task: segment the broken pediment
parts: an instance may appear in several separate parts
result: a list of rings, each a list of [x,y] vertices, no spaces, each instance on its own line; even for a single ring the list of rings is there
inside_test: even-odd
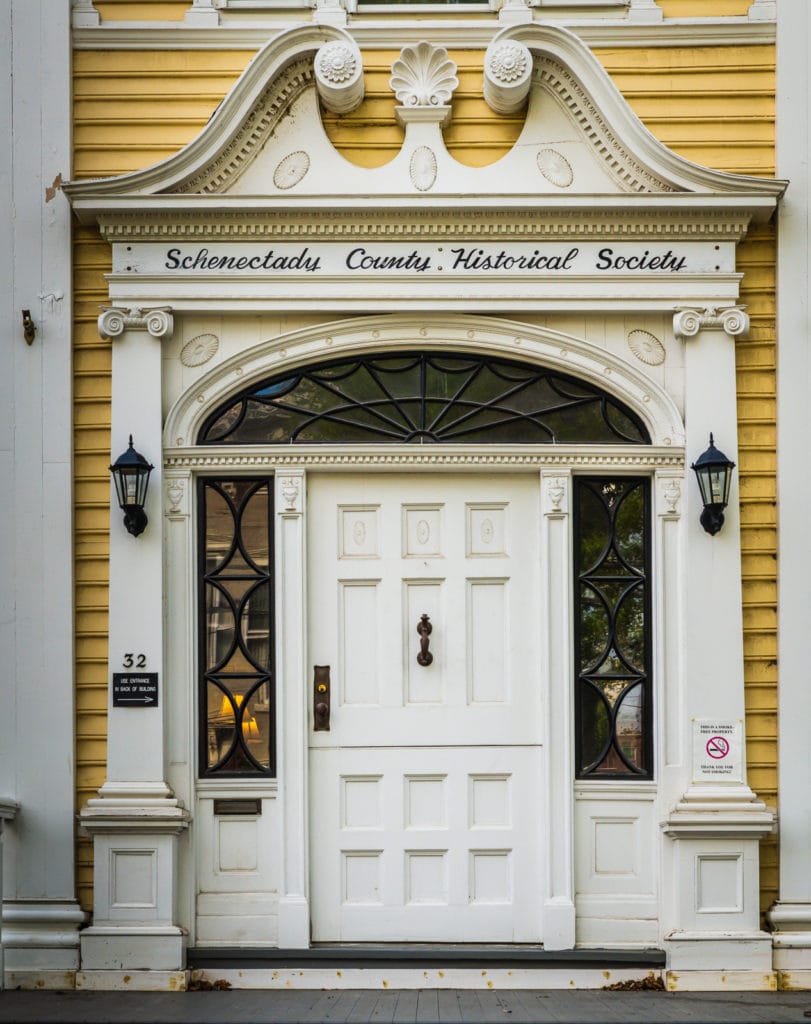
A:
[[[470,167],[457,162],[445,147],[442,129],[452,116],[452,95],[456,86],[455,67],[444,48],[425,42],[405,47],[393,67],[390,85],[398,100],[397,115],[406,130],[401,152],[384,167],[360,168],[339,155],[323,129],[320,106],[341,114],[351,112],[363,99],[362,55],[351,36],[342,29],[324,25],[301,26],[278,35],[256,56],[199,136],[176,155],[151,168],[116,178],[69,185],[66,189],[80,215],[89,197],[228,196],[273,200],[331,197],[497,197],[522,201],[550,198],[560,205],[569,197],[625,195],[744,194],[773,202],[782,189],[778,183],[717,172],[692,164],[668,150],[645,129],[584,43],[566,29],[544,24],[512,26],[497,35],[485,54],[484,97],[496,113],[511,114],[526,108],[525,127],[508,154],[487,167]]]

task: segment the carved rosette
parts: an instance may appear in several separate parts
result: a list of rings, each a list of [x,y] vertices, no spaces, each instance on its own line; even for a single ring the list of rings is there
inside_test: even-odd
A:
[[[347,36],[346,40],[335,40],[323,45],[317,52],[314,63],[316,85],[319,96],[327,109],[336,114],[346,114],[355,109],[362,101],[364,92],[362,59],[360,51],[351,39]]]
[[[690,308],[681,309],[674,314],[673,322],[674,332],[677,337],[686,338],[693,338],[702,330],[722,330],[732,337],[746,333],[749,329],[750,319],[743,306],[720,308],[714,307],[706,307],[703,311]]]
[[[486,51],[484,70],[484,97],[491,109],[500,114],[513,114],[525,103],[530,88],[533,66],[532,55],[525,45],[515,40],[507,40],[491,44]]]
[[[168,339],[172,337],[174,323],[170,307],[159,307],[152,309],[134,308],[127,310],[110,307],[103,307],[103,311],[98,320],[98,328],[101,338],[105,340],[118,338],[126,331],[146,331],[153,337],[160,339]]]
[[[445,48],[436,46],[426,41],[422,41],[414,46],[407,46],[402,49],[400,56],[392,65],[392,75],[389,83],[402,107],[397,113],[401,120],[408,120],[407,111],[435,111],[438,115],[436,119],[444,121],[448,116],[451,97],[458,84],[456,63],[449,59]]]

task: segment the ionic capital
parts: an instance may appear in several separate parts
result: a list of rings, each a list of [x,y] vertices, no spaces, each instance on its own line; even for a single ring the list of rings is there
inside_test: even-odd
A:
[[[746,333],[749,328],[750,319],[743,306],[734,306],[725,308],[707,307],[703,309],[689,308],[681,308],[674,314],[673,323],[674,332],[677,338],[693,338],[702,330],[722,330],[731,337]]]
[[[103,311],[98,319],[98,328],[101,338],[105,340],[118,338],[127,330],[144,330],[159,340],[172,338],[173,329],[173,317],[170,306],[147,309],[139,307],[124,309],[113,307],[102,307]]]

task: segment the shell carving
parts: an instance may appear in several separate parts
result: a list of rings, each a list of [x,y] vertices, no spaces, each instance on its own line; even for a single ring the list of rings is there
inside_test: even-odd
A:
[[[457,66],[448,56],[445,48],[436,46],[426,41],[421,41],[415,46],[407,46],[402,49],[400,56],[392,65],[392,76],[389,83],[401,105],[409,107],[426,107],[447,105],[459,83],[456,74]]]
[[[273,180],[276,187],[282,190],[286,190],[298,184],[308,172],[310,165],[309,155],[303,149],[289,154],[280,161],[273,174]]]
[[[437,175],[437,161],[434,153],[429,147],[421,146],[414,150],[410,162],[410,176],[415,187],[421,191],[427,191],[433,186]]]
[[[554,149],[546,148],[539,151],[537,155],[537,165],[543,176],[553,185],[563,188],[569,187],[573,183],[574,177],[571,165],[563,155]]]
[[[648,365],[659,365],[664,362],[666,355],[664,346],[656,336],[647,331],[639,329],[630,331],[627,337],[628,346],[635,356],[642,362]]]

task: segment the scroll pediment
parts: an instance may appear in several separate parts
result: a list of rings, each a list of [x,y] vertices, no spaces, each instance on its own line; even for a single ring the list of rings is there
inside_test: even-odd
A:
[[[393,91],[408,98],[397,112],[407,131],[401,152],[386,166],[371,169],[352,165],[336,151],[323,129],[320,104],[347,113],[363,99],[362,56],[347,31],[326,25],[306,25],[280,34],[257,55],[200,135],[176,155],[149,169],[116,178],[68,185],[66,190],[80,215],[99,211],[117,198],[140,199],[145,208],[159,202],[163,209],[180,196],[217,197],[219,203],[250,198],[267,209],[338,196],[420,203],[424,198],[441,198],[450,205],[491,196],[504,203],[582,203],[582,197],[685,196],[692,194],[745,195],[770,208],[784,187],[779,183],[700,168],[669,151],[644,128],[587,47],[567,30],[547,25],[518,25],[501,32],[488,47],[485,64],[485,98],[498,113],[527,108],[523,130],[510,152],[488,167],[469,167],[458,163],[445,147],[442,126],[452,114],[451,95],[456,81],[446,51],[427,43],[404,49],[391,82]],[[408,74],[430,76],[433,68],[443,79],[442,89],[422,81],[408,94]]]

